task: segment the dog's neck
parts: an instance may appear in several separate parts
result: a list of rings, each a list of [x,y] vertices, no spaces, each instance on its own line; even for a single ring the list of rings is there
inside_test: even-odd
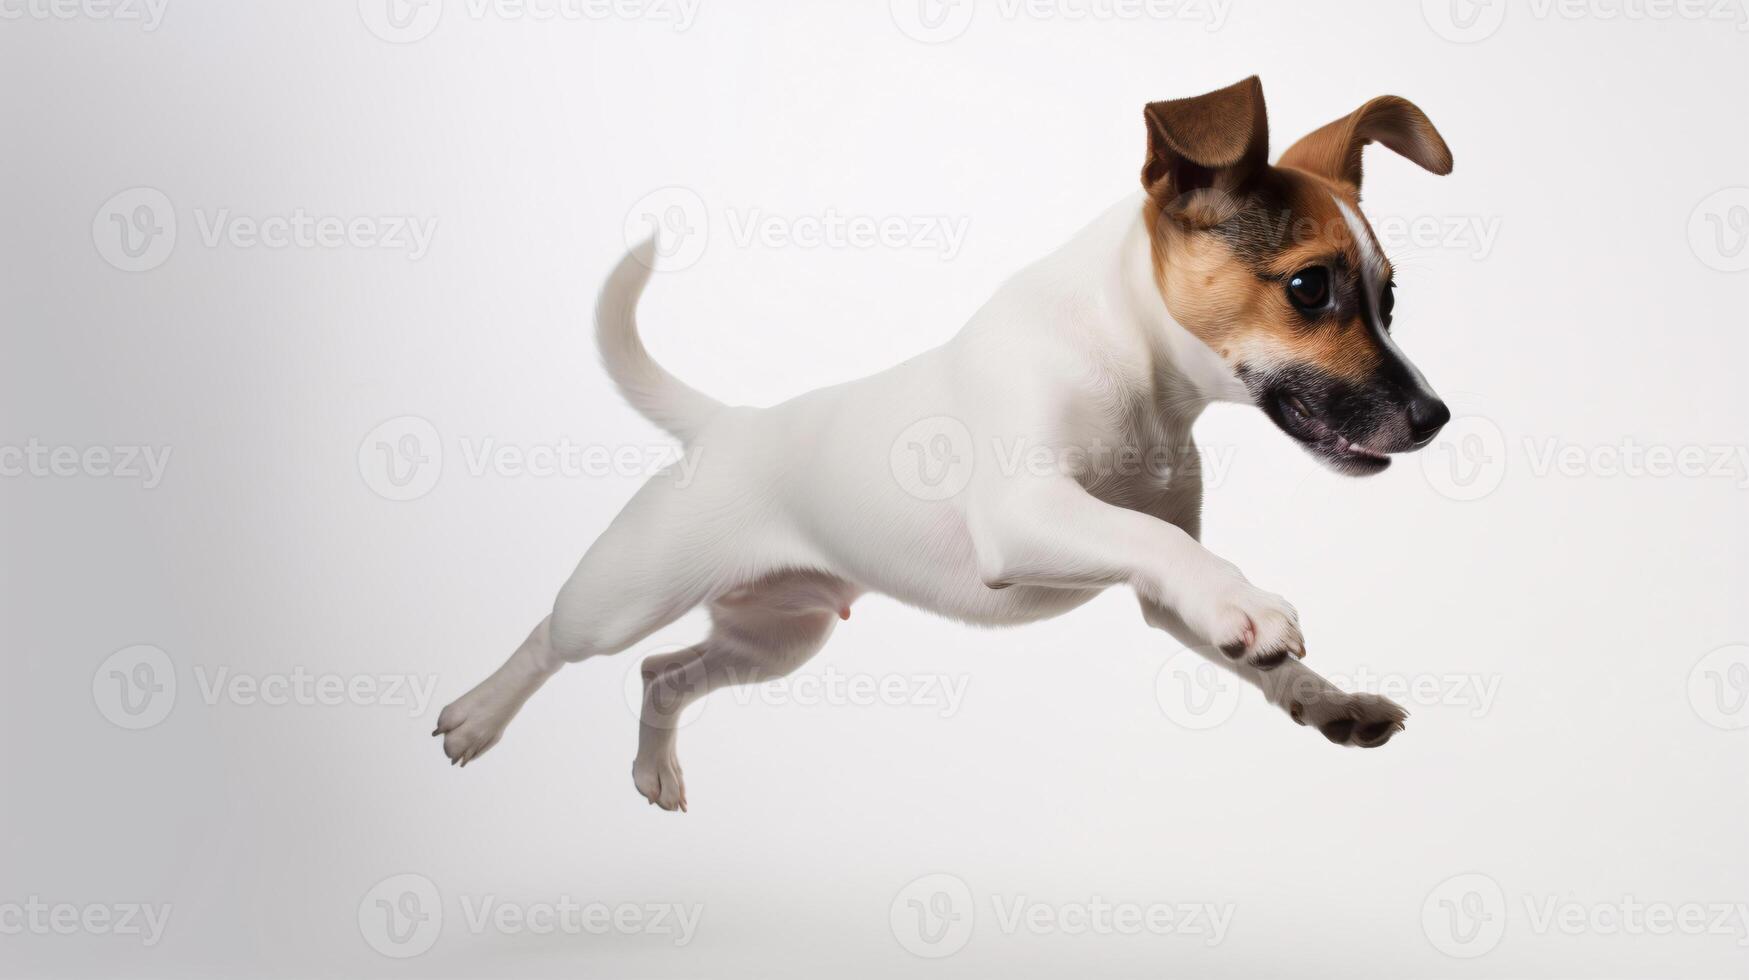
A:
[[[1097,282],[1104,316],[1088,327],[1099,334],[1097,341],[1114,355],[1107,362],[1123,374],[1123,386],[1144,389],[1171,421],[1190,425],[1210,403],[1224,401],[1251,404],[1248,390],[1219,355],[1172,318],[1158,285],[1144,192],[1138,191],[1109,208],[1044,263],[1054,267],[1052,278],[1080,289]]]
[[[1218,354],[1179,323],[1170,312],[1159,288],[1145,194],[1138,192],[1113,208],[1127,217],[1117,256],[1131,323],[1154,353],[1153,369],[1162,395],[1196,405],[1196,414],[1209,404],[1218,401],[1250,403],[1248,390]]]

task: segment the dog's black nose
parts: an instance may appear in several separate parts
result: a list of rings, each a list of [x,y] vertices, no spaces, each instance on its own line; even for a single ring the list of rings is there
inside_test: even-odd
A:
[[[1409,406],[1409,421],[1414,442],[1420,444],[1430,441],[1450,419],[1450,412],[1445,403],[1436,397],[1426,396],[1413,397]]]

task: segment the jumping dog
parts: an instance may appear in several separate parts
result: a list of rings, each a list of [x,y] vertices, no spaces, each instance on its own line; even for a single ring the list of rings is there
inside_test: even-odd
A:
[[[656,263],[653,241],[634,248],[609,275],[596,307],[597,340],[607,372],[631,405],[684,444],[693,479],[650,478],[586,553],[545,617],[501,668],[442,711],[435,730],[451,763],[465,764],[493,747],[524,702],[563,665],[625,650],[699,605],[709,609],[711,633],[691,648],[647,658],[634,786],[663,810],[686,809],[675,722],[689,702],[724,685],[764,682],[791,673],[817,652],[860,594],[875,592],[966,623],[1007,626],[1062,615],[1113,585],[1136,592],[1144,620],[1259,686],[1270,701],[1334,742],[1374,748],[1402,729],[1406,712],[1382,696],[1344,693],[1309,669],[1295,609],[1199,543],[1202,484],[1191,427],[1213,401],[1251,404],[1320,461],[1345,474],[1371,474],[1434,438],[1450,413],[1392,339],[1393,270],[1359,207],[1363,146],[1376,141],[1437,175],[1451,171],[1451,152],[1423,112],[1401,97],[1381,96],[1297,141],[1271,165],[1263,88],[1255,76],[1210,94],[1148,104],[1141,186],[1055,252],[1011,278],[948,343],[879,373],[766,408],[729,407],[681,382],[653,360],[637,335],[634,309]],[[924,446],[949,468],[924,482],[905,465]],[[1005,448],[1019,445],[1055,464],[1016,466]],[[1115,466],[1113,459],[1170,459],[1171,466]],[[1122,447],[1117,457],[1086,452],[1090,446]]]

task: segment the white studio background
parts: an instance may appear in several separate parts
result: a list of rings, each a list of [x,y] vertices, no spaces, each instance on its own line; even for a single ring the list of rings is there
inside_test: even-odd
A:
[[[1749,296],[1749,17],[1737,2],[1006,2],[485,3],[0,0],[0,317],[0,494],[1,974],[8,976],[746,977],[885,976],[1725,977],[1749,973],[1749,560],[1745,298]],[[615,397],[596,362],[587,322],[598,282],[648,214],[689,234],[686,268],[656,277],[644,308],[649,345],[678,374],[726,401],[762,405],[892,364],[947,338],[996,287],[1135,185],[1145,101],[1197,93],[1262,75],[1277,147],[1387,91],[1422,105],[1454,147],[1456,173],[1437,179],[1376,147],[1368,152],[1367,208],[1399,267],[1398,338],[1459,416],[1437,446],[1366,482],[1329,475],[1249,409],[1213,409],[1198,434],[1223,469],[1205,507],[1208,544],[1301,608],[1314,664],[1334,679],[1393,690],[1413,716],[1383,751],[1344,750],[1198,671],[1116,591],[1060,620],[1009,631],[970,630],[870,596],[791,688],[713,697],[680,737],[692,812],[659,813],[630,784],[636,727],[624,684],[643,654],[699,635],[695,614],[630,652],[568,669],[534,699],[487,758],[455,771],[428,734],[438,709],[502,662],[667,441]],[[547,476],[478,456],[504,447],[537,461],[561,447],[628,454],[619,464]],[[903,229],[874,246],[812,237],[815,226],[857,219]],[[284,240],[278,229],[340,218],[341,238]]]

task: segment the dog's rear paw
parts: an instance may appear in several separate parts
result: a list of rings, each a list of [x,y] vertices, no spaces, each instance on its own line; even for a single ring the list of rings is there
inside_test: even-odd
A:
[[[686,811],[687,803],[681,769],[677,760],[671,754],[654,761],[640,758],[634,761],[633,770],[634,783],[639,793],[651,803],[669,811]]]
[[[1310,720],[1326,738],[1335,743],[1370,748],[1383,745],[1405,728],[1406,711],[1390,700],[1376,694],[1359,693],[1346,695],[1339,701],[1328,702],[1321,711],[1312,712],[1300,705],[1290,706],[1290,714],[1303,723]],[[1314,718],[1306,718],[1307,714],[1314,714]]]

